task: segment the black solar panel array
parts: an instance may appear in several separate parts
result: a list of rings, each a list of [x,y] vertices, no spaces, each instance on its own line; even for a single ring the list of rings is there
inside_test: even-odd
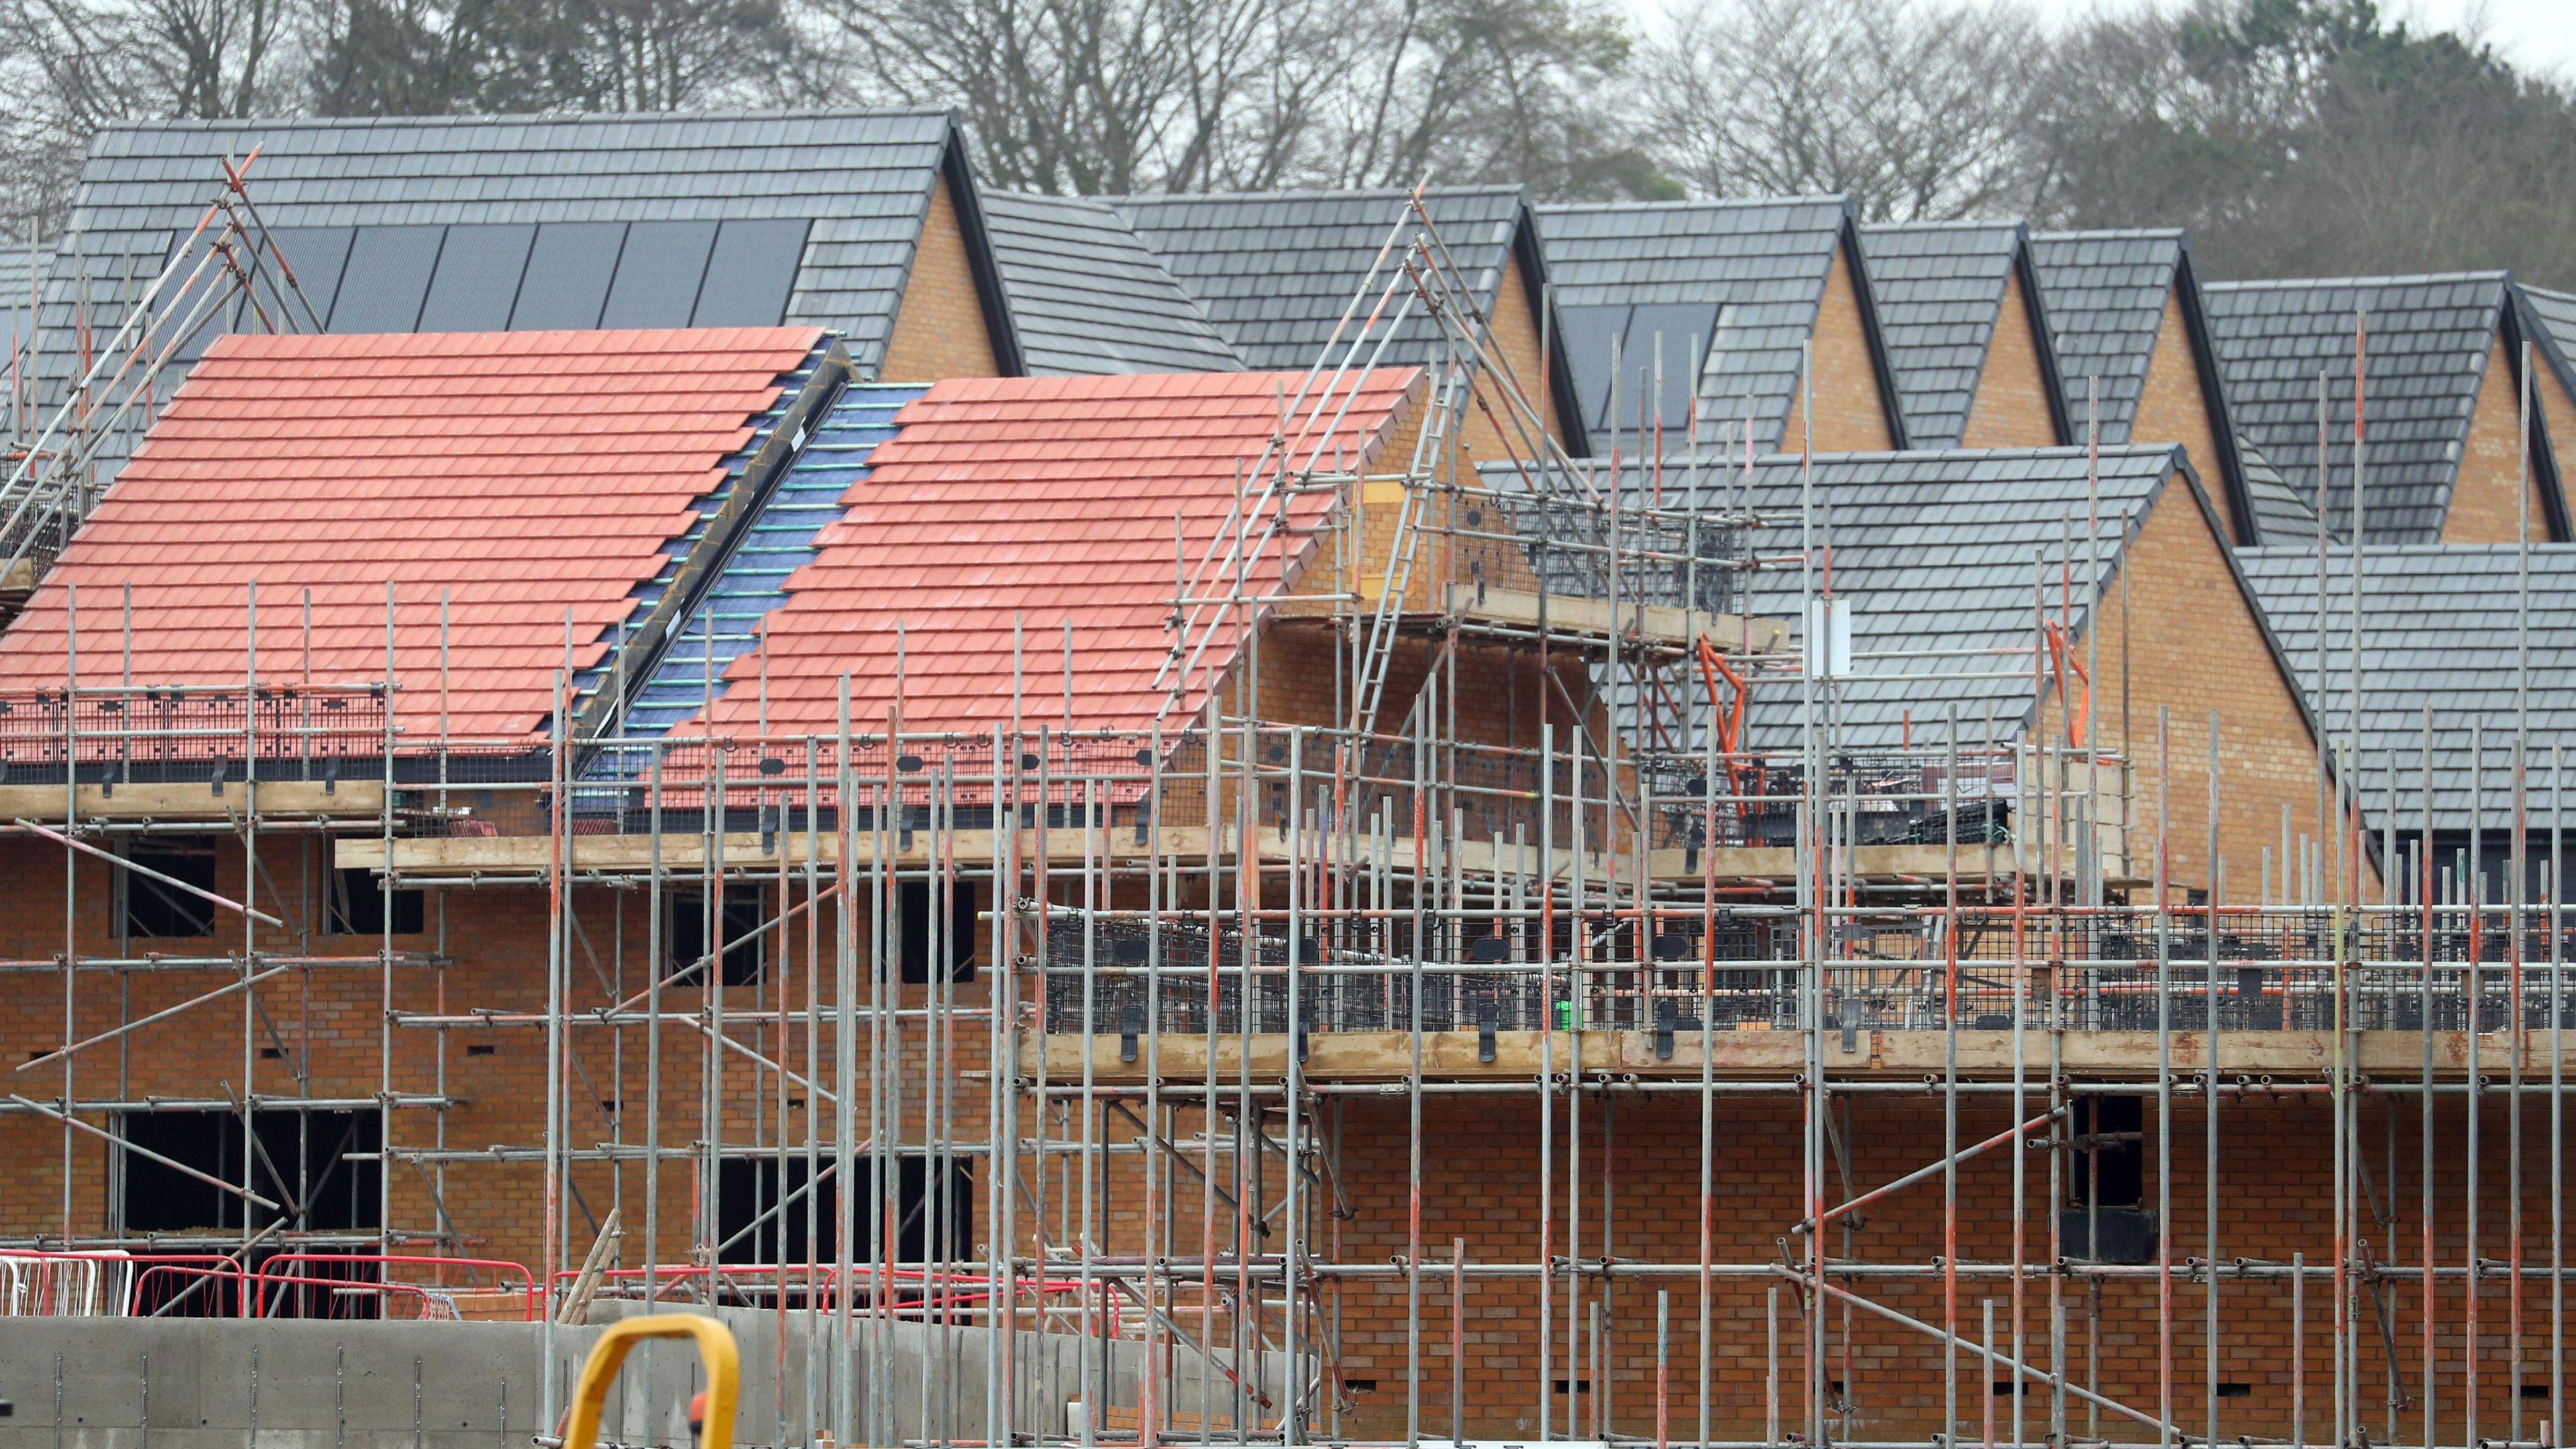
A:
[[[706,326],[774,326],[783,322],[810,224],[802,217],[714,223],[680,222],[415,225],[275,229],[274,240],[315,312],[331,332],[479,331]]]
[[[113,326],[128,298],[181,246],[221,179],[221,160],[260,151],[248,174],[251,196],[282,243],[305,294],[330,331],[513,329],[808,323],[838,329],[861,367],[880,361],[932,195],[957,139],[947,111],[813,111],[739,115],[418,118],[227,122],[168,121],[116,126],[99,135],[84,170],[76,208],[92,327]],[[60,267],[49,278],[48,323],[68,321],[78,280]]]
[[[1680,423],[1695,389],[1702,437],[1719,444],[1739,444],[1749,412],[1757,448],[1778,447],[1796,391],[1801,347],[1813,333],[1850,208],[1840,196],[1749,201],[1578,204],[1542,207],[1538,213],[1564,333],[1564,349],[1595,426],[1609,422],[1611,338],[1622,338],[1620,425],[1634,427],[1642,373],[1651,376],[1658,335],[1662,340],[1667,388],[1657,415],[1670,427]]]

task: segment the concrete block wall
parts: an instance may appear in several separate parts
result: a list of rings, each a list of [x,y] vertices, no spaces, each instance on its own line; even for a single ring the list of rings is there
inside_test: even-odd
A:
[[[525,1449],[532,1435],[552,1429],[544,1407],[548,1341],[542,1325],[183,1319],[0,1318],[0,1396],[16,1403],[15,1417],[0,1421],[0,1449],[242,1449]],[[879,1325],[860,1323],[855,1371],[860,1425],[881,1392],[901,1437],[979,1438],[986,1432],[990,1332],[897,1322],[883,1325],[890,1374],[880,1375],[873,1352]],[[835,1327],[800,1314],[729,1308],[714,1313],[735,1336],[741,1364],[736,1443],[799,1444],[834,1429]],[[1014,1423],[1026,1431],[1065,1434],[1068,1402],[1090,1393],[1112,1417],[1137,1403],[1143,1344],[1021,1331],[1016,1337]],[[604,1442],[685,1447],[684,1404],[706,1383],[693,1345],[677,1341],[640,1344],[631,1354],[601,1421]],[[564,1326],[552,1336],[556,1405],[565,1401],[602,1324],[642,1312],[639,1304],[600,1304],[589,1326]],[[1177,1373],[1160,1392],[1174,1413],[1230,1424],[1230,1389],[1221,1376],[1211,1399],[1195,1374]],[[1275,1392],[1290,1360],[1271,1352],[1251,1368]]]

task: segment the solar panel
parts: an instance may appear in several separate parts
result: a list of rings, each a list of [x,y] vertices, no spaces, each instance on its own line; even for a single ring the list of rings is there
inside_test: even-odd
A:
[[[697,326],[773,326],[781,324],[802,258],[810,222],[800,219],[730,220],[720,224],[691,323]]]
[[[261,304],[283,329],[311,330],[330,315],[342,278],[356,229],[348,226],[324,227],[277,227],[268,232],[274,255],[264,255],[259,296]],[[287,292],[286,275],[289,271],[303,300],[300,304]],[[273,272],[282,256],[285,270]]]
[[[599,326],[606,328],[687,327],[690,323],[717,229],[715,222],[638,222],[631,225]]]
[[[450,225],[418,324],[421,332],[504,330],[508,325],[536,230],[532,225]]]
[[[1636,305],[1626,328],[1623,356],[1626,375],[1622,390],[1624,418],[1617,420],[1622,427],[1633,427],[1636,413],[1632,398],[1642,372],[1649,390],[1660,333],[1664,384],[1660,407],[1649,412],[1650,419],[1659,413],[1666,429],[1686,426],[1702,359],[1713,335],[1717,307],[1703,303]]]
[[[416,329],[446,228],[432,225],[362,226],[353,241],[342,283],[329,319],[329,330],[336,333],[409,332]]]
[[[547,223],[538,227],[508,326],[512,330],[596,329],[629,227],[623,222],[584,222],[580,223]]]
[[[1574,374],[1586,418],[1592,426],[1601,426],[1607,405],[1610,377],[1611,340],[1625,328],[1631,308],[1625,303],[1587,306],[1564,306],[1559,309],[1561,333],[1556,345],[1561,347]]]
[[[165,262],[175,273],[172,281],[157,298],[146,347],[155,352],[170,342],[174,332],[189,316],[205,308],[210,299],[222,297],[231,284],[220,260],[206,259],[211,238],[207,233],[191,233],[174,240]],[[195,334],[182,340],[171,355],[174,362],[188,365],[199,358],[214,339],[232,330],[237,304],[227,299],[207,311]],[[183,290],[180,282],[194,275]]]

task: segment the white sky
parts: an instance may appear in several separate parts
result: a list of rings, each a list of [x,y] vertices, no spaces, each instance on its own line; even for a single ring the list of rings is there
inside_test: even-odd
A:
[[[2475,26],[2516,67],[2534,71],[2555,71],[2563,78],[2576,77],[2576,4],[2568,0],[2382,0],[2381,13],[2392,20],[2403,20],[2416,30],[2464,30]],[[2082,16],[2103,9],[2133,9],[2136,0],[2031,0],[2049,20]]]

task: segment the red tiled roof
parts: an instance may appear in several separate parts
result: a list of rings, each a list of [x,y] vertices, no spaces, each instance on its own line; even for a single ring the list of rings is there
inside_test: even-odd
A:
[[[263,683],[289,683],[305,674],[304,592],[311,591],[311,678],[322,683],[384,677],[387,583],[396,591],[395,669],[413,714],[436,708],[440,590],[449,594],[450,730],[457,735],[522,735],[547,713],[570,611],[577,669],[602,655],[601,632],[628,612],[630,591],[660,566],[662,545],[691,524],[691,503],[722,480],[722,461],[751,437],[750,420],[777,400],[779,375],[799,366],[821,339],[814,328],[226,337],[214,344],[0,644],[0,691],[61,688],[66,680],[67,602],[78,585],[82,675],[111,680],[121,668],[123,586],[133,587],[133,679],[146,684],[240,684],[246,672],[246,583],[258,583],[259,673]]]
[[[773,734],[826,733],[836,726],[838,677],[851,674],[855,729],[880,730],[896,694],[896,625],[903,625],[903,720],[907,732],[979,731],[1010,721],[1013,618],[1025,619],[1027,721],[1054,721],[1062,691],[1063,625],[1073,624],[1076,723],[1083,729],[1145,729],[1168,698],[1154,677],[1170,655],[1175,513],[1182,515],[1187,557],[1195,568],[1235,504],[1238,472],[1259,462],[1301,380],[1293,374],[1217,374],[941,381],[897,416],[898,435],[875,448],[866,475],[843,496],[846,513],[817,536],[818,557],[788,579],[789,601],[767,621],[768,716]],[[1348,378],[1331,398],[1301,406],[1290,457],[1357,468],[1384,443],[1419,374],[1391,368]],[[717,730],[752,728],[759,705],[757,653],[737,659],[712,717]],[[1212,638],[1182,709],[1194,708],[1236,648],[1230,623]],[[1270,548],[1252,571],[1250,593],[1272,593],[1298,567]],[[1311,492],[1290,498],[1295,523],[1316,524],[1331,500]]]

